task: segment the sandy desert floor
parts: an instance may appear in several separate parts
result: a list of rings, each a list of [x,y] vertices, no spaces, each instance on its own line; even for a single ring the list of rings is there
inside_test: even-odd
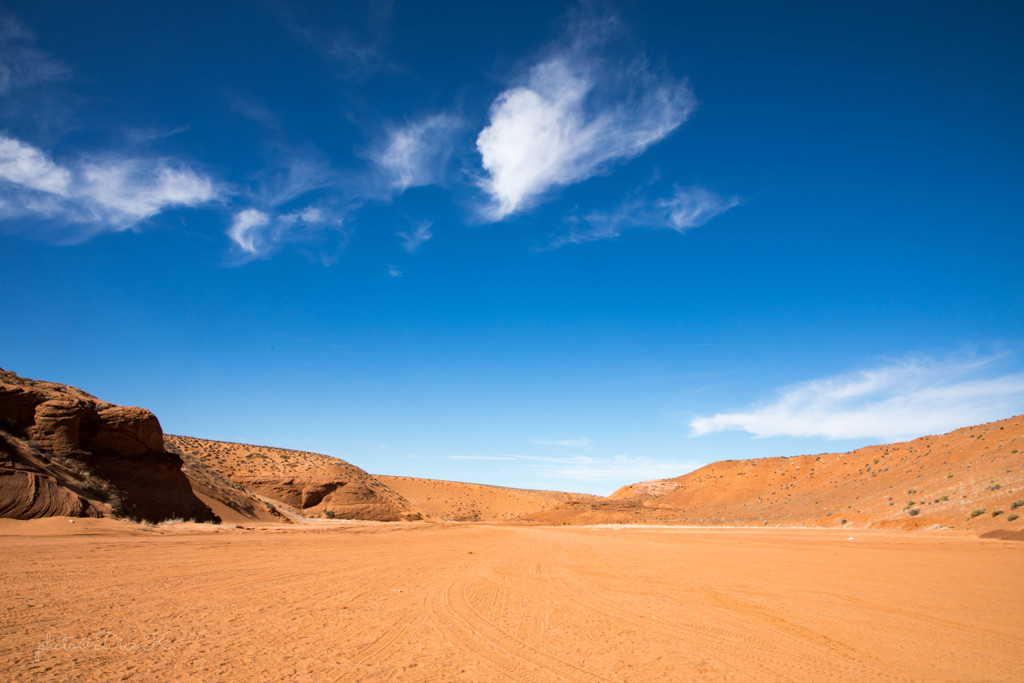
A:
[[[658,529],[357,523],[252,530],[189,524],[144,529],[121,521],[59,519],[0,523],[0,662],[5,678],[81,680],[248,680],[517,680],[521,681],[658,680],[1024,680],[1024,544],[939,531],[914,533],[817,530]]]

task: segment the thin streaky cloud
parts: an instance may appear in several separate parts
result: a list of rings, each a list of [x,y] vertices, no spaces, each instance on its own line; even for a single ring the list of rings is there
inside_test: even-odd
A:
[[[611,212],[591,212],[582,219],[571,222],[569,231],[553,239],[547,247],[553,249],[569,244],[578,244],[614,238],[631,229],[671,229],[681,234],[692,228],[698,227],[741,203],[737,197],[723,197],[705,188],[694,186],[684,187],[676,186],[671,196],[657,200],[639,199],[628,200]]]
[[[795,384],[781,389],[774,400],[740,411],[693,418],[690,423],[694,437],[724,431],[744,431],[756,436],[824,437],[830,439],[875,438],[895,440],[945,432],[969,424],[982,423],[1024,412],[1024,374],[998,374],[992,370],[1001,355],[979,356],[960,356],[942,358],[912,356],[867,369]]]
[[[6,93],[15,88],[31,86],[41,83],[66,79],[71,75],[70,69],[59,61],[35,47],[35,38],[33,33],[14,17],[7,15],[0,15],[0,93]]]
[[[332,63],[340,67],[342,75],[349,79],[360,80],[380,71],[398,71],[402,70],[389,58],[386,49],[390,36],[390,26],[392,11],[392,2],[386,1],[366,3],[367,11],[353,23],[357,30],[344,26],[321,27],[300,22],[294,16],[288,16],[286,22],[300,41]]]
[[[607,170],[614,162],[631,159],[670,134],[690,116],[697,102],[688,84],[655,71],[641,54],[628,63],[616,63],[603,55],[610,43],[623,36],[616,20],[607,18],[576,21],[561,44],[549,50],[547,55],[514,80],[516,84],[502,92],[491,105],[489,123],[477,136],[477,146],[486,175],[479,183],[491,199],[484,216],[495,221],[532,206],[546,191],[580,182]]]
[[[587,453],[592,450],[592,443],[589,438],[575,439],[552,440],[536,439],[530,439],[530,444],[544,446],[556,446],[564,448],[569,448],[580,449]]]
[[[447,457],[453,460],[519,463],[524,471],[537,477],[570,481],[633,483],[639,481],[680,476],[697,468],[700,464],[694,461],[662,460],[640,456],[621,455],[610,457],[599,457],[584,455],[561,457],[547,457],[516,455],[487,456],[483,455],[455,455]]]

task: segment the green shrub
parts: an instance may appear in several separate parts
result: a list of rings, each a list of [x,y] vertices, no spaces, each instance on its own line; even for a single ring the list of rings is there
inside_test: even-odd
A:
[[[1014,521],[1020,517],[1016,514],[1012,514],[1007,517],[1007,521],[1011,522]]]
[[[1003,514],[1003,511],[1001,510],[996,510],[991,513],[993,517],[999,516],[999,515]]]
[[[916,508],[911,509],[907,511],[910,516],[916,516],[920,514],[920,510]]]
[[[986,511],[984,508],[980,508],[975,510],[970,513],[970,517],[973,518],[979,516],[985,512]]]
[[[1016,509],[1022,506],[1024,506],[1024,499],[1020,499],[1013,502],[1011,506],[1011,509]]]

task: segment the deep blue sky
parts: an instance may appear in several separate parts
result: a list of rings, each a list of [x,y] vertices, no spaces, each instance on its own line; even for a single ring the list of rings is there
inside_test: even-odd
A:
[[[1019,3],[549,3],[37,2],[0,6],[0,366],[28,377],[71,383],[110,401],[149,407],[170,433],[313,450],[342,457],[372,472],[605,493],[631,481],[679,474],[712,460],[837,450],[941,431],[1024,412],[1024,85],[1024,11]]]

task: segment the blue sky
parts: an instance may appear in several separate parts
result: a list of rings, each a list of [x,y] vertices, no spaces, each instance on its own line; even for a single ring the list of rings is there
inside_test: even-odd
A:
[[[75,384],[109,401],[150,407],[170,433],[313,450],[342,457],[372,472],[604,493],[631,481],[677,475],[714,460],[831,451],[943,431],[1024,412],[1024,131],[1024,13],[1018,3],[549,3],[164,3],[9,2],[0,11],[0,365],[25,376]]]

